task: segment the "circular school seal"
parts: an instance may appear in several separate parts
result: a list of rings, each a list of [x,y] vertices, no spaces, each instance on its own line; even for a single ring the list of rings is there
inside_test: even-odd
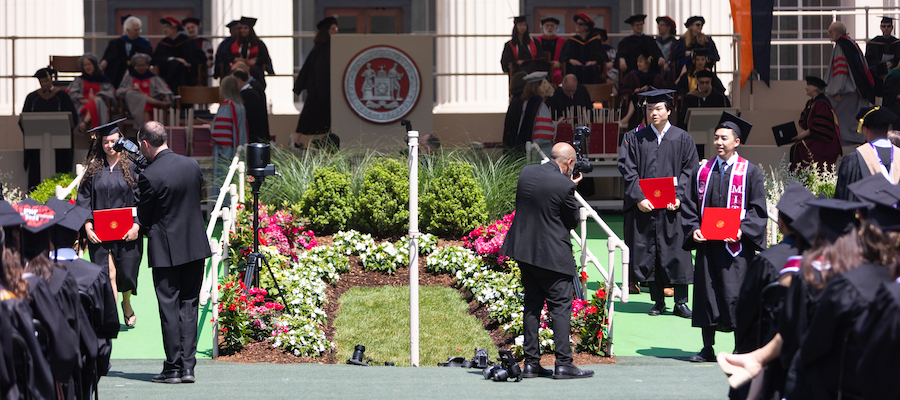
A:
[[[725,224],[723,220],[719,220],[716,224],[717,229],[718,228],[722,228]]]
[[[118,227],[118,223],[115,221],[111,221],[109,225],[111,229],[116,229]]]
[[[373,123],[386,124],[398,121],[407,115],[416,105],[421,93],[421,79],[417,66],[409,56],[399,49],[385,45],[377,45],[363,50],[352,59],[345,70],[342,82],[345,99],[352,110],[362,118]]]
[[[659,198],[661,195],[661,191],[659,190],[655,190],[654,193],[654,197]]]

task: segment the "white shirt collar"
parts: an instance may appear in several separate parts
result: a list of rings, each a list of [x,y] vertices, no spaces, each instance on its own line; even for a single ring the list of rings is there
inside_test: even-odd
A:
[[[248,82],[246,85],[241,88],[241,91],[251,88],[251,86]]]
[[[652,124],[650,124],[650,126],[653,131],[656,135],[658,144],[662,142],[661,141],[664,136],[667,132],[671,126],[671,124],[667,121],[661,133],[658,131],[656,127]]]
[[[889,139],[885,138],[880,138],[871,142],[872,145],[876,147],[885,148],[890,148],[892,145]]]
[[[56,260],[61,261],[70,261],[75,260],[78,258],[77,254],[74,249],[70,248],[60,248],[55,252],[51,252],[49,257],[52,261],[57,253],[58,253]]]
[[[716,163],[720,163],[723,161],[725,161],[727,167],[730,167],[734,165],[738,159],[738,153],[735,151],[732,155],[728,160],[723,160],[720,156],[716,155]]]

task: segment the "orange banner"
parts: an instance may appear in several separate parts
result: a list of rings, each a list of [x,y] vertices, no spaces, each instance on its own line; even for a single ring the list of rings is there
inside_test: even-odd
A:
[[[730,0],[733,21],[735,33],[741,34],[740,53],[740,67],[741,73],[740,80],[742,89],[754,67],[753,59],[752,36],[752,25],[751,0]]]

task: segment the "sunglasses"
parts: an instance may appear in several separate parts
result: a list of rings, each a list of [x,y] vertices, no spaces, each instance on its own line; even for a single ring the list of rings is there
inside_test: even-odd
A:
[[[576,25],[581,26],[587,26],[588,24],[581,22],[577,22]]]

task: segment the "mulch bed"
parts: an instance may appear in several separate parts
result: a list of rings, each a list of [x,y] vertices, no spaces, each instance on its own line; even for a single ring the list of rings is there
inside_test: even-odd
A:
[[[327,325],[323,329],[329,341],[334,339],[335,330],[333,322],[337,315],[340,306],[339,299],[346,291],[354,287],[401,286],[409,285],[409,267],[399,268],[393,275],[364,270],[356,256],[350,256],[350,272],[341,275],[337,283],[326,290],[328,302],[323,308],[327,315]],[[317,358],[307,357],[298,357],[278,349],[274,349],[264,343],[252,343],[236,354],[216,357],[215,360],[242,363],[254,363],[263,362],[281,364],[303,363],[342,364],[347,360],[336,360],[336,354],[326,353]],[[513,344],[515,336],[503,332],[499,324],[489,318],[487,309],[472,298],[471,293],[466,290],[460,290],[464,297],[469,300],[468,311],[482,322],[484,329],[488,331],[493,343],[499,349],[508,349]],[[457,279],[449,275],[432,273],[425,269],[425,259],[420,257],[418,265],[419,286],[437,286],[454,287]],[[585,353],[573,353],[573,361],[576,365],[616,363],[613,358],[597,356]],[[554,354],[544,354],[541,361],[543,366],[554,366],[555,358]],[[463,246],[462,241],[440,239],[438,246]],[[315,238],[321,246],[333,243],[332,236]]]

